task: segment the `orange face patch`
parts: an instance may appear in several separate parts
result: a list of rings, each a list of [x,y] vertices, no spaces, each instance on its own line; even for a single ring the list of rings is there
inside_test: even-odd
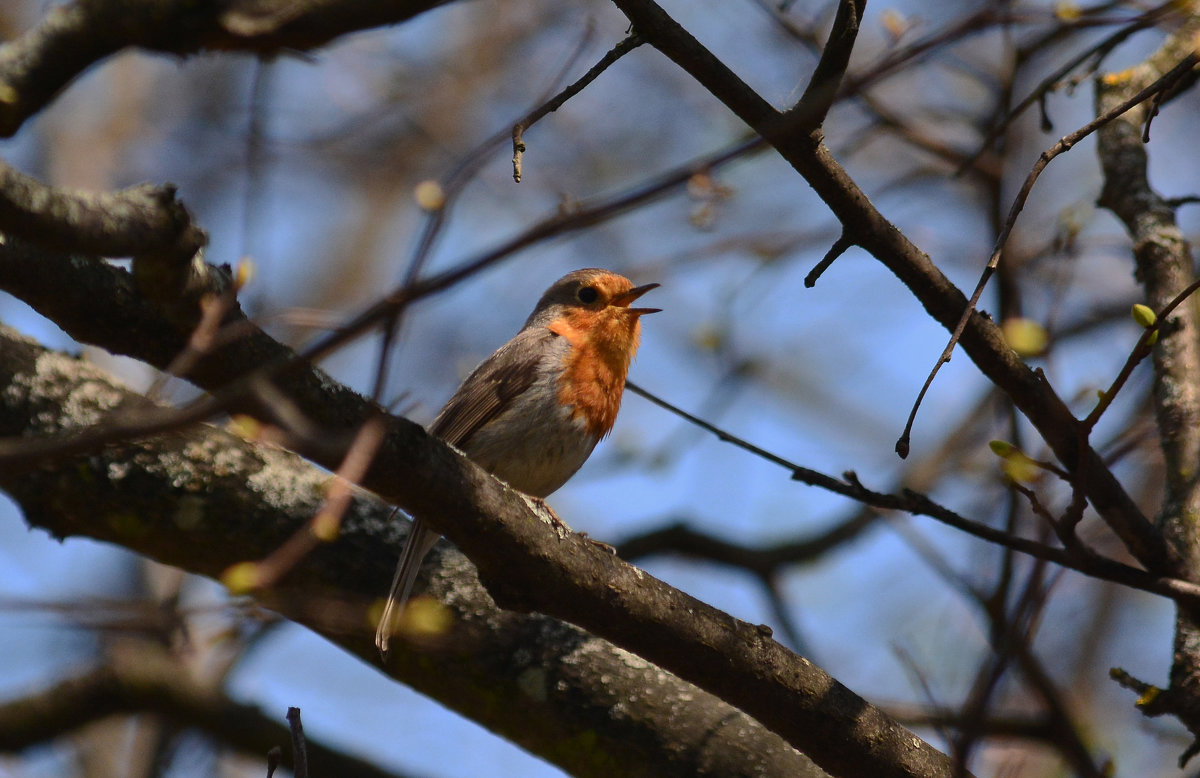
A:
[[[590,434],[600,437],[606,436],[614,424],[619,408],[629,365],[637,348],[640,336],[639,316],[625,308],[609,306],[601,310],[571,309],[549,326],[550,330],[567,339],[572,347],[565,358],[563,374],[559,390],[559,401],[572,407],[572,416],[583,419]]]

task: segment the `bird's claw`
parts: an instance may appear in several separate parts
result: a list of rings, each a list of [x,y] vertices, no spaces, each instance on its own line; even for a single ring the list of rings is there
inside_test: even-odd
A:
[[[531,503],[531,507],[552,525],[558,532],[560,539],[564,539],[572,533],[570,527],[558,517],[554,510],[541,498],[525,495],[527,502]],[[585,531],[578,534],[582,539],[615,557],[618,553],[613,546],[591,538]]]
[[[597,547],[601,550],[615,557],[617,556],[617,551],[614,546],[592,538],[585,532],[578,533],[579,537],[592,545]]]
[[[557,516],[556,512],[541,498],[528,495],[522,495],[530,505],[531,508],[554,527],[560,537],[564,537],[571,532],[569,526]]]

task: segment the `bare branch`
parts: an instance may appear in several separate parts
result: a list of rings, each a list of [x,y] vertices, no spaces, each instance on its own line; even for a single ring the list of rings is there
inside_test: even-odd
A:
[[[644,41],[635,34],[627,37],[608,52],[590,69],[581,77],[542,105],[536,108],[515,124],[512,130],[513,161],[513,178],[516,183],[522,182],[522,156],[526,148],[523,138],[524,132],[535,123],[548,114],[557,110],[594,80],[610,66],[626,54],[641,45]]]
[[[23,174],[0,162],[0,231],[55,249],[111,257],[129,257],[146,253],[171,252],[189,257],[206,244],[208,238],[192,221],[185,207],[177,200],[175,187],[145,184],[113,192],[85,192],[56,189]]]
[[[112,653],[106,664],[0,705],[0,751],[15,752],[66,735],[93,721],[118,713],[139,714],[151,712],[184,726],[195,727],[246,753],[263,754],[275,743],[288,739],[288,730],[253,706],[232,701],[222,691],[195,679],[195,673],[171,657],[163,647],[147,639]],[[310,742],[309,749],[313,763],[328,774],[383,778],[395,775],[368,762],[318,742]]]
[[[289,707],[286,716],[289,726],[291,737],[295,778],[309,778],[308,767],[307,746],[302,724],[300,709],[296,707]]]
[[[1200,605],[1200,586],[1185,580],[1158,576],[1107,558],[1052,547],[967,518],[937,503],[925,495],[908,489],[899,494],[880,493],[864,487],[853,472],[846,472],[841,480],[792,462],[740,438],[674,406],[633,383],[627,382],[627,389],[643,397],[727,442],[790,471],[792,479],[836,493],[874,507],[930,517],[987,541],[1096,577],[1162,595],[1190,605]]]
[[[445,2],[441,0],[401,0],[384,4],[368,0],[232,0],[220,3],[196,3],[155,0],[75,0],[51,10],[35,28],[0,47],[0,136],[11,136],[32,116],[88,67],[126,47],[139,47],[171,54],[192,54],[204,49],[243,50],[271,54],[284,50],[303,50],[320,46],[346,33],[404,21]]]
[[[661,553],[679,553],[746,569],[768,582],[778,573],[780,567],[799,564],[819,559],[831,550],[856,538],[873,526],[880,517],[878,512],[863,512],[856,514],[828,529],[809,537],[771,546],[755,547],[720,540],[691,529],[688,521],[678,518],[662,528],[627,539],[618,546],[618,552],[624,558],[635,559]]]
[[[805,286],[810,288],[814,286],[819,278],[833,263],[839,257],[855,244],[848,233],[843,231],[824,256],[814,267],[804,279]]]
[[[774,109],[651,0],[614,0],[648,42],[681,67],[771,144],[816,191],[862,248],[866,249],[904,283],[934,319],[950,330],[957,327],[967,306],[966,298],[914,244],[879,213],[866,195],[833,158],[824,144],[806,134],[786,133]],[[974,311],[963,330],[961,345],[983,373],[1011,398],[1047,441],[1060,461],[1080,479],[1093,506],[1139,560],[1150,569],[1163,570],[1170,554],[1158,533],[1097,454],[1078,436],[1077,421],[1043,376],[1033,371],[1009,348],[995,323]]]
[[[983,291],[999,264],[1004,248],[1029,195],[1042,172],[1053,159],[1072,148],[1085,137],[1156,95],[1171,89],[1182,79],[1189,76],[1199,58],[1194,54],[1188,54],[1171,70],[1136,94],[1105,112],[1079,129],[1060,139],[1054,146],[1043,152],[1026,178],[1013,203],[991,255],[971,296],[942,353],[930,372],[914,404],[904,430],[896,445],[901,457],[906,456],[911,429],[921,402],[943,364],[948,363],[955,348],[976,308]]]
[[[1063,79],[1086,63],[1090,63],[1084,74],[1078,77],[1080,80],[1094,72],[1108,55],[1132,35],[1156,24],[1178,11],[1177,3],[1170,1],[1147,11],[1098,42],[1078,53],[1041,80],[1035,88],[991,128],[981,143],[978,151],[965,161],[959,168],[960,172],[972,166],[992,145],[1017,117],[1036,103],[1041,108],[1043,130],[1048,132],[1052,129],[1046,111],[1046,99],[1049,93],[1062,87]],[[1022,58],[1027,58],[1032,52],[1028,49],[1021,51]]]
[[[524,616],[498,610],[462,556],[443,544],[434,555],[441,571],[428,587],[449,614],[449,628],[437,638],[455,646],[452,652],[406,642],[398,647],[386,671],[428,696],[449,701],[485,726],[577,774],[593,773],[596,748],[612,759],[629,759],[617,768],[624,774],[669,774],[681,758],[701,775],[724,776],[767,774],[818,776],[811,762],[745,714],[663,670],[582,631],[540,615]],[[116,447],[23,477],[0,467],[0,486],[20,504],[29,522],[59,537],[82,535],[113,543],[198,574],[216,577],[238,560],[266,556],[313,517],[328,474],[273,446],[256,446],[217,429],[201,426]],[[391,506],[358,497],[345,513],[340,539],[304,557],[293,572],[259,597],[272,610],[311,628],[371,664],[378,663],[366,611],[386,589],[404,537],[389,520]],[[0,382],[10,389],[0,394],[0,435],[36,435],[61,425],[63,415],[95,412],[132,395],[93,367],[0,329]],[[393,426],[380,458],[391,462],[386,478],[401,489],[416,471],[434,479],[448,461],[467,462],[423,434],[400,445]],[[428,485],[428,499],[478,499],[478,488],[489,483],[532,529],[524,501],[472,467],[466,491],[445,483]],[[463,516],[489,547],[496,539],[495,522],[459,505],[443,505],[446,516]],[[619,564],[583,540],[561,544],[551,538],[551,555],[594,554],[610,567]],[[561,748],[582,732],[594,739],[590,748]],[[530,669],[535,667],[547,693],[530,694]],[[638,573],[642,595],[653,598],[659,586]],[[495,547],[497,569],[510,566],[512,551]],[[130,483],[137,482],[137,513],[129,513]],[[40,412],[31,417],[8,408],[25,409],[33,402]],[[724,616],[723,626],[758,633]],[[397,462],[396,451],[409,449],[413,460]],[[626,702],[618,711],[611,703],[614,694]],[[108,520],[119,514],[137,522]]]
[[[1105,126],[1098,137],[1098,152],[1105,179],[1099,203],[1114,212],[1130,233],[1137,278],[1144,286],[1149,306],[1168,311],[1170,318],[1154,322],[1163,328],[1153,350],[1155,411],[1165,464],[1166,488],[1157,522],[1168,543],[1177,553],[1176,575],[1195,580],[1200,566],[1200,535],[1195,518],[1200,512],[1200,485],[1194,469],[1200,458],[1200,391],[1195,378],[1200,371],[1200,326],[1194,301],[1181,305],[1194,288],[1193,252],[1175,218],[1174,211],[1149,184],[1145,128],[1158,105],[1148,105]],[[1200,16],[1194,15],[1144,62],[1123,72],[1102,76],[1096,84],[1096,111],[1105,116],[1129,101],[1129,93],[1143,94],[1147,89],[1169,80],[1172,88],[1195,83],[1196,36],[1200,31]],[[1155,701],[1154,710],[1175,714],[1192,733],[1193,743],[1180,758],[1183,763],[1200,749],[1200,608],[1180,606],[1177,611],[1170,689]],[[1148,347],[1151,332],[1140,339]]]
[[[805,124],[815,127],[823,123],[837,96],[853,50],[867,0],[840,0],[829,37],[803,95],[795,106],[783,114],[785,123],[791,117],[802,116]]]

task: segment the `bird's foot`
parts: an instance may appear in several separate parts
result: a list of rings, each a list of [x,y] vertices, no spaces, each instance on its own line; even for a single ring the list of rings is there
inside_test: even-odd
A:
[[[551,524],[561,538],[566,537],[571,531],[568,525],[558,517],[555,511],[541,498],[528,495],[522,495],[533,510],[544,520]]]
[[[593,539],[585,532],[577,533],[583,540],[615,557],[617,556],[617,550],[612,545]]]

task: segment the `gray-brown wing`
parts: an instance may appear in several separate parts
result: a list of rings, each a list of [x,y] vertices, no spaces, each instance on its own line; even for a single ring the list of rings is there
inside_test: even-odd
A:
[[[478,429],[509,407],[514,399],[529,387],[536,379],[549,342],[558,337],[542,326],[524,330],[477,367],[444,407],[430,427],[430,432],[455,446],[463,447]],[[391,636],[416,579],[421,561],[440,536],[419,517],[415,517],[410,534],[406,542],[376,634],[376,644],[385,660]]]
[[[455,446],[462,448],[478,429],[508,408],[514,399],[528,388],[537,378],[539,363],[545,356],[544,346],[559,336],[542,327],[525,329],[476,367],[446,404],[430,426],[430,433]]]

